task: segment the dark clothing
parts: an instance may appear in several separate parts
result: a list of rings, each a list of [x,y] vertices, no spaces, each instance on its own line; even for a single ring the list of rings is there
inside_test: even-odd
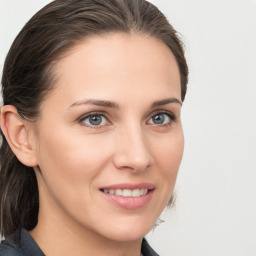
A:
[[[26,230],[22,230],[19,238],[15,237],[14,240],[15,241],[19,240],[20,241],[15,243],[15,242],[11,244],[4,241],[0,244],[0,256],[45,256],[34,240]],[[143,256],[159,256],[149,245],[145,239],[143,239],[142,244],[141,252]]]
[[[17,233],[13,239],[13,242],[8,243],[4,241],[0,244],[0,256],[45,256],[34,240],[26,230],[22,230],[20,234],[20,238]],[[20,241],[18,243],[17,239],[18,240]]]
[[[150,246],[147,241],[143,238],[141,250],[142,255],[145,256],[159,256]]]

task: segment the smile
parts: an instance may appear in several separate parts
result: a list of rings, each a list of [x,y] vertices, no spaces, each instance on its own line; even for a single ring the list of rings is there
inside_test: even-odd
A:
[[[119,207],[126,209],[133,210],[141,208],[147,205],[151,200],[155,191],[155,187],[153,184],[149,183],[143,183],[139,184],[124,184],[114,185],[103,188],[100,189],[101,194],[107,201],[116,206]]]
[[[139,188],[135,189],[102,189],[101,191],[107,194],[110,194],[125,197],[134,197],[134,198],[146,195],[148,193],[148,189],[143,189],[145,188],[140,189]]]

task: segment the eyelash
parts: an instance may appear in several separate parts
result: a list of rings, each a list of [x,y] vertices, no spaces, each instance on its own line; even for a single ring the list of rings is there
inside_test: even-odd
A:
[[[105,118],[108,123],[110,123],[108,120],[107,116],[106,118],[106,113],[100,112],[92,112],[83,116],[79,119],[79,123],[81,123],[81,125],[88,127],[92,129],[100,129],[106,127],[104,126],[108,126],[111,124],[97,125],[93,125],[85,124],[85,119],[96,116],[100,116]],[[166,127],[167,126],[171,126],[173,122],[175,122],[177,118],[176,117],[173,113],[165,111],[157,111],[150,115],[150,117],[147,122],[148,123],[154,116],[159,115],[167,115],[170,120],[171,121],[166,124],[152,124],[150,125],[158,126],[162,126]]]
[[[107,116],[106,118],[106,113],[100,112],[92,112],[83,116],[79,119],[79,123],[81,123],[81,125],[88,127],[92,129],[100,129],[104,127],[105,126],[107,125],[89,125],[84,123],[85,119],[95,116],[103,116],[107,121],[108,122],[109,122]],[[109,125],[108,123],[107,126]]]
[[[153,118],[154,116],[159,115],[167,115],[170,120],[170,122],[166,124],[154,124],[152,125],[159,126],[171,126],[173,122],[175,122],[177,118],[176,117],[173,113],[166,111],[156,111],[158,112],[154,112],[151,116],[149,120]]]

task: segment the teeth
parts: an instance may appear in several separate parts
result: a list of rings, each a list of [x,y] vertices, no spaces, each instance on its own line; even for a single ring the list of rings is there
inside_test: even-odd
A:
[[[117,189],[115,192],[116,195],[118,196],[122,196],[123,194],[123,193],[121,189]]]
[[[139,197],[144,195],[147,194],[148,190],[149,189],[132,189],[134,190],[126,189],[103,189],[104,193],[109,194],[118,195],[116,196],[131,197]]]
[[[114,189],[110,189],[109,192],[111,194],[115,194],[115,190]]]
[[[122,195],[124,197],[131,197],[132,195],[132,190],[126,189],[124,189]]]
[[[132,190],[132,197],[137,197],[141,196],[141,189],[136,189]]]

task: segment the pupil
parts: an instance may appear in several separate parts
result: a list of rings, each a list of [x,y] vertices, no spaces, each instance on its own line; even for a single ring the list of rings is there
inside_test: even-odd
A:
[[[91,116],[89,119],[90,123],[93,125],[100,125],[102,121],[102,117],[100,116]]]
[[[153,118],[155,124],[162,124],[164,121],[164,115],[162,114],[157,114],[159,115],[155,115]]]

